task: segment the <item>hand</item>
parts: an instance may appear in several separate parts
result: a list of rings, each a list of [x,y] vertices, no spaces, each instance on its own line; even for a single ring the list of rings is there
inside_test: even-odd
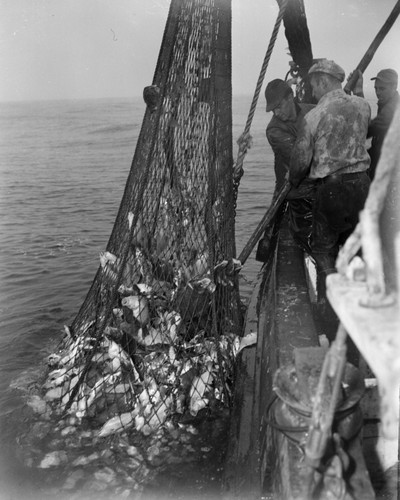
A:
[[[250,133],[244,133],[246,132],[242,133],[240,137],[238,138],[237,143],[239,145],[239,149],[244,151],[245,152],[252,147],[253,139]]]
[[[301,79],[298,77],[293,77],[295,78],[291,78],[285,82],[290,86],[295,85],[297,85],[299,82],[300,84]]]
[[[347,81],[350,81],[354,76],[352,75],[356,75],[357,79],[354,85],[352,90],[353,94],[363,96],[363,75],[361,71],[357,69],[357,70],[352,71],[348,76]]]

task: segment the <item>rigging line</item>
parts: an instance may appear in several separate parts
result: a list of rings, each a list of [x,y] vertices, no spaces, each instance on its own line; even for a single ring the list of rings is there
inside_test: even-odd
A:
[[[262,66],[249,112],[244,131],[241,137],[245,137],[249,134],[256,107],[262,85],[269,62],[278,34],[279,30],[286,8],[288,0],[282,0],[277,18],[273,30],[265,57]],[[239,144],[239,148],[237,160],[234,167],[233,176],[235,181],[237,181],[243,176],[243,161],[248,149],[245,141],[241,141]]]

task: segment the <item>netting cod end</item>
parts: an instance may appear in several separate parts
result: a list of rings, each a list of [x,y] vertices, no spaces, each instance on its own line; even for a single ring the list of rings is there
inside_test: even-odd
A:
[[[85,418],[93,427],[99,428],[98,436],[103,437],[130,429],[149,435],[169,420],[177,421],[187,413],[194,417],[204,408],[212,409],[227,403],[227,389],[232,379],[234,358],[239,348],[239,337],[229,332],[223,335],[213,336],[211,331],[198,328],[199,323],[212,327],[208,317],[213,296],[218,286],[233,287],[231,279],[241,267],[239,260],[223,261],[214,268],[214,281],[205,263],[204,256],[199,256],[189,267],[184,263],[175,269],[173,282],[161,281],[148,272],[153,267],[139,248],[134,249],[136,260],[131,259],[129,272],[122,273],[123,281],[118,287],[118,296],[110,322],[99,335],[99,325],[102,318],[93,319],[82,325],[79,332],[71,332],[70,327],[65,327],[65,336],[58,352],[48,356],[47,363],[50,369],[43,384],[43,399],[36,397],[34,406],[39,413],[67,416],[66,424],[79,425]],[[120,259],[110,252],[101,252],[102,294],[118,282]],[[192,332],[195,321],[197,333],[193,336]],[[133,283],[132,278],[142,281]]]

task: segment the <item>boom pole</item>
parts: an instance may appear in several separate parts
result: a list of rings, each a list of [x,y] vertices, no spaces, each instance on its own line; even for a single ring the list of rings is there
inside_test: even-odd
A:
[[[392,11],[382,27],[375,37],[368,49],[357,66],[351,77],[347,83],[344,88],[345,92],[350,93],[354,87],[355,84],[358,78],[357,73],[359,69],[363,73],[371,61],[376,51],[390,30],[400,13],[400,0],[398,0]]]

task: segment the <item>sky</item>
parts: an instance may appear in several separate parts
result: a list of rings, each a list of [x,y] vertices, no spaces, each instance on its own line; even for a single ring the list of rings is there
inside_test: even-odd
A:
[[[145,85],[151,85],[171,0],[0,0],[0,101],[121,97],[140,96]],[[314,57],[333,59],[348,73],[355,68],[389,15],[397,0],[304,0]],[[276,0],[232,0],[232,26],[233,94],[253,94],[278,11]],[[373,83],[370,79],[382,68],[394,68],[400,75],[400,16],[376,53],[365,73],[365,92],[373,92]],[[266,75],[266,82],[275,78],[283,78],[289,69],[287,42],[281,29]]]

